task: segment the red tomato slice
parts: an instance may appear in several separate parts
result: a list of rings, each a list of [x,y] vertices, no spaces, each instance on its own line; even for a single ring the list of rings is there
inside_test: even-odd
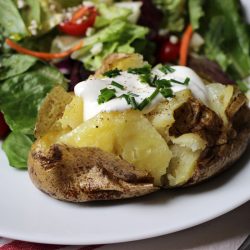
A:
[[[172,43],[168,40],[164,42],[163,43],[160,48],[160,50],[158,56],[159,61],[163,63],[176,62],[174,61],[178,60],[180,51],[180,43]]]
[[[60,31],[66,34],[74,36],[84,36],[88,28],[93,26],[94,25],[97,13],[95,8],[91,7],[89,8],[83,7],[80,9],[75,13],[70,21],[67,21],[62,23],[58,26]],[[83,19],[86,18],[85,20]]]
[[[4,138],[8,133],[9,132],[9,128],[4,119],[4,117],[2,113],[0,111],[0,138]]]

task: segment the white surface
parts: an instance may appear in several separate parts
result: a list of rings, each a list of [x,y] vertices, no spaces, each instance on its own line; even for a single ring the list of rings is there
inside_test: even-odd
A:
[[[235,210],[213,220],[192,228],[184,230],[180,232],[150,239],[139,241],[109,245],[106,245],[98,249],[103,250],[150,250],[154,249],[161,250],[237,250],[239,247],[247,237],[250,231],[250,201]]]
[[[74,204],[57,201],[42,193],[34,187],[29,179],[27,172],[16,170],[8,166],[4,153],[0,150],[0,157],[1,161],[0,170],[0,236],[28,241],[47,243],[70,244],[88,244],[111,243],[141,239],[152,237],[174,232],[202,223],[227,212],[246,202],[250,199],[250,163],[247,156],[250,152],[248,149],[247,155],[236,164],[233,169],[218,177],[199,186],[177,191],[163,191],[146,197],[124,201],[91,203],[83,204]]]

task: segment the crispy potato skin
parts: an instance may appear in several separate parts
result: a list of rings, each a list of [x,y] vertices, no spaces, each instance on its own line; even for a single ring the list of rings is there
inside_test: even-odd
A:
[[[213,147],[208,147],[201,155],[197,164],[197,167],[192,177],[184,186],[188,186],[192,185],[197,184],[214,176],[222,172],[234,164],[241,156],[244,152],[248,144],[249,138],[249,131],[241,131],[235,139],[228,140],[227,144],[217,145]]]
[[[153,179],[145,172],[136,170],[134,166],[112,154],[103,151],[97,148],[91,148],[87,147],[81,148],[76,148],[55,144],[51,146],[48,152],[41,151],[37,141],[33,146],[28,158],[29,174],[35,186],[56,199],[74,202],[81,202],[97,200],[110,200],[127,198],[141,196],[159,190],[153,186]]]
[[[193,132],[197,133],[208,142],[208,146],[206,148],[201,154],[197,163],[197,166],[190,180],[182,186],[184,187],[197,184],[214,176],[222,172],[235,163],[239,159],[246,149],[250,138],[250,110],[246,105],[246,97],[239,91],[235,88],[235,92],[232,98],[231,102],[226,111],[227,116],[230,122],[227,127],[224,127],[221,119],[212,111],[196,100],[191,98],[175,112],[175,122],[170,130],[171,135],[180,135],[189,132]],[[181,115],[185,113],[185,116]]]

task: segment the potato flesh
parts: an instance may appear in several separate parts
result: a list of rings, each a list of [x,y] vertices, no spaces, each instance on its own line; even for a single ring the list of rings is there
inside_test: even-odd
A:
[[[161,103],[151,112],[145,116],[148,118],[148,119],[156,129],[165,139],[165,140],[169,141],[169,129],[173,124],[175,120],[174,117],[174,111],[187,101],[190,96],[191,98],[191,94],[190,90],[184,90],[177,93],[176,94],[175,98],[172,99],[167,102]]]
[[[101,113],[95,117],[83,123],[79,126],[73,130],[61,136],[58,140],[58,142],[63,143],[75,147],[96,147],[101,149],[107,152],[113,152],[114,150],[115,131],[114,128],[115,122],[112,120],[113,116],[108,113]]]
[[[169,167],[167,171],[168,185],[171,186],[180,186],[187,182],[192,176],[197,165],[197,162],[201,153],[206,147],[206,141],[197,134],[193,133],[187,133],[175,138],[173,137],[171,138],[173,145],[169,146],[174,158],[171,159]]]
[[[210,84],[206,86],[207,90],[208,90],[209,102],[209,108],[211,108],[223,121],[225,125],[228,123],[228,119],[225,112],[230,102],[233,95],[234,89],[232,85],[224,85],[216,83],[212,84]]]
[[[171,158],[172,154],[170,151],[166,142],[151,124],[143,115],[138,112],[128,112],[130,113],[119,118],[117,123],[116,138],[116,144],[115,149],[120,156],[124,159],[133,164],[139,169],[148,171],[154,178],[154,183],[157,185],[161,185],[161,176],[165,174]]]
[[[172,144],[177,144],[181,146],[181,147],[185,147],[189,148],[194,152],[198,150],[203,150],[206,148],[207,144],[208,143],[197,134],[193,133],[187,133],[177,137],[172,137],[171,140],[174,143]]]
[[[129,162],[134,164],[136,168],[148,171],[154,178],[155,185],[161,185],[161,177],[168,172],[169,185],[180,185],[188,180],[192,175],[198,158],[202,150],[205,148],[206,144],[198,135],[193,133],[185,134],[177,138],[170,138],[168,134],[168,130],[175,121],[173,114],[175,110],[188,100],[191,95],[190,90],[185,90],[178,93],[175,98],[168,102],[159,104],[156,109],[145,117],[138,111],[130,111],[122,113],[115,112],[109,113],[102,113],[74,128],[83,118],[82,106],[79,102],[79,99],[74,98],[70,104],[66,107],[65,112],[60,122],[67,128],[73,129],[69,132],[57,137],[56,142],[63,143],[75,147],[96,147],[108,152],[117,154]],[[176,171],[167,171],[168,166]],[[176,145],[168,147],[170,141]],[[173,160],[172,157],[172,149],[173,151]]]
[[[71,102],[66,106],[63,116],[59,121],[61,123],[61,127],[64,129],[68,129],[67,128],[73,129],[83,123],[83,103],[82,98],[78,97],[79,96],[74,96]]]
[[[186,183],[192,176],[196,167],[199,156],[200,156],[201,150],[194,151],[193,152],[191,148],[181,146],[176,144],[177,145],[172,145],[171,144],[170,149],[173,155],[169,165],[167,177],[168,179],[168,183],[169,187],[180,186]]]
[[[139,169],[147,170],[154,178],[155,185],[161,185],[161,176],[165,174],[172,155],[165,140],[160,135],[146,118],[138,111],[126,111],[128,112],[118,113],[114,112],[110,113],[102,113],[80,125],[75,129],[59,138],[57,142],[66,144],[75,147],[82,147],[86,146],[97,147],[105,151],[114,153],[121,156],[122,158],[135,165]]]

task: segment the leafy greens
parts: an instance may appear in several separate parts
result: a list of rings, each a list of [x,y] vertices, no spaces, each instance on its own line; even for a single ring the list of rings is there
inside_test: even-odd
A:
[[[10,163],[15,167],[24,167],[23,162],[27,154],[20,158],[20,163],[15,155],[20,154],[16,152],[16,147],[12,147],[15,141],[20,142],[24,141],[26,143],[22,146],[26,149],[21,153],[28,152],[27,146],[29,145],[33,137],[33,133],[39,107],[48,92],[56,85],[60,84],[66,87],[66,82],[63,75],[55,68],[32,57],[24,55],[14,55],[2,58],[2,64],[5,65],[0,72],[0,109],[4,116],[7,123],[13,131],[3,144],[3,148],[8,156]]]

